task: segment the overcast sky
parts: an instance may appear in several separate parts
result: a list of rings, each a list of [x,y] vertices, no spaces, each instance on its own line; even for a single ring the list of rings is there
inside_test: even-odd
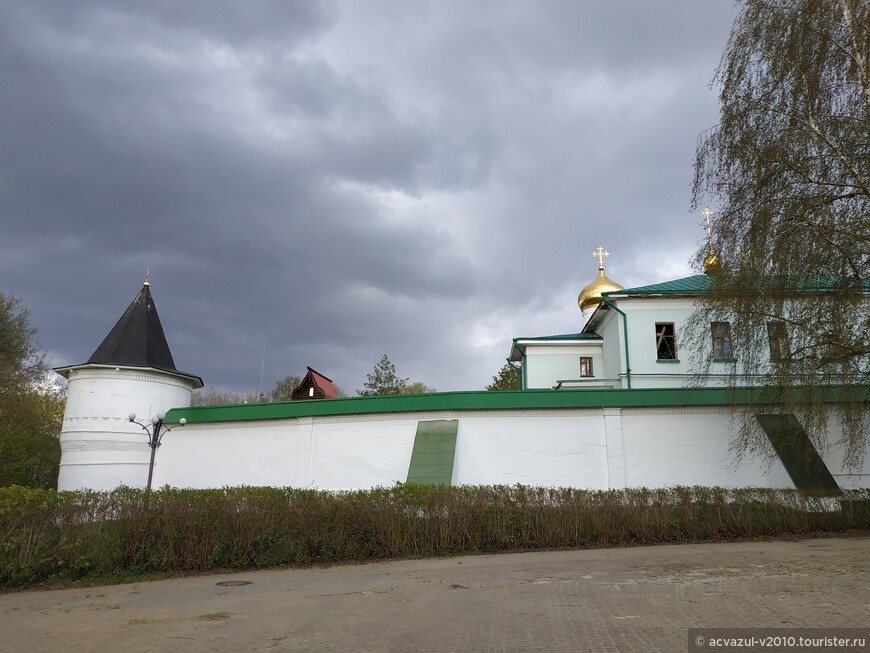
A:
[[[208,386],[258,392],[265,343],[264,391],[286,374],[302,375],[309,364],[353,394],[385,352],[402,375],[444,390],[481,390],[504,363],[513,337],[577,332],[583,326],[576,295],[598,272],[592,252],[599,244],[608,249],[607,275],[628,288],[692,274],[689,261],[704,237],[701,216],[689,212],[692,160],[698,135],[718,121],[716,90],[709,87],[737,9],[727,0],[347,1],[223,0],[145,2],[0,0],[0,289],[25,301],[53,366],[85,362],[137,293],[150,264],[152,292],[178,369],[202,376]]]

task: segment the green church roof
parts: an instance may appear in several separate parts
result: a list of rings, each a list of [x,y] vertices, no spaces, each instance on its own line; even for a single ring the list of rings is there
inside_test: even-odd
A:
[[[793,292],[832,292],[843,285],[841,278],[833,276],[815,276],[806,278],[766,277],[753,283],[734,280],[732,290],[736,292],[754,292],[760,288],[772,291]],[[711,291],[714,279],[707,274],[700,274],[656,284],[603,293],[609,299],[633,296],[672,295],[696,295]],[[861,292],[870,292],[870,279],[865,279],[860,282]]]
[[[656,284],[603,293],[607,298],[622,297],[634,295],[671,295],[700,294],[709,290],[712,283],[712,278],[705,274],[700,274]]]

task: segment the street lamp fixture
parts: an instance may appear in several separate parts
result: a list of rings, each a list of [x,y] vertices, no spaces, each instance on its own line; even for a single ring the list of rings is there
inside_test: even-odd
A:
[[[129,422],[137,424],[144,430],[148,436],[151,452],[147,485],[147,490],[151,490],[156,451],[161,444],[162,437],[168,432],[177,427],[175,426],[169,427],[164,424],[165,413],[161,411],[152,416],[150,423],[136,421],[136,415],[132,412],[128,415]],[[185,426],[187,422],[186,418],[181,418],[177,426]]]

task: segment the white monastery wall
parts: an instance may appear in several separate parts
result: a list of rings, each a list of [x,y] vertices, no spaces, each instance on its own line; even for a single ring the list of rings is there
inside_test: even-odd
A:
[[[459,419],[453,475],[453,484],[519,484],[600,489],[645,486],[697,485],[793,487],[780,462],[745,458],[738,465],[729,451],[732,426],[724,408],[657,408],[606,408],[500,411],[496,410],[422,412],[340,417],[308,417],[257,422],[193,424],[170,431],[157,455],[154,485],[201,488],[243,485],[289,486],[333,490],[344,490],[386,486],[406,481],[419,420]],[[142,486],[147,475],[147,464],[140,470]],[[149,449],[142,443],[144,457]]]
[[[848,467],[844,464],[846,449],[844,443],[834,442],[829,446],[821,448],[819,453],[835,480],[842,489],[870,488],[870,439],[865,437],[865,443],[862,464],[853,468]],[[837,433],[842,431],[836,415],[830,414],[828,420],[828,433]],[[870,433],[870,407],[864,417],[863,433]]]
[[[384,415],[308,418],[311,438],[310,487],[329,489],[363,489],[381,485],[391,485],[398,481],[405,481],[408,473],[418,420],[433,418],[424,414],[393,414]]]
[[[471,414],[457,413],[459,423],[454,471],[454,484],[518,484],[541,486],[592,487],[607,487],[606,438],[600,410],[574,410],[570,411],[491,411]]]
[[[675,485],[702,485],[780,487],[795,487],[778,457],[768,460],[747,456],[738,461],[729,447],[736,424],[732,420],[727,410],[720,408],[675,408],[621,408],[626,473],[625,486],[659,487]]]
[[[296,420],[218,423],[173,428],[164,438],[155,460],[154,488],[166,484],[179,487],[203,488],[246,485],[307,487],[309,483],[310,440],[308,430]]]

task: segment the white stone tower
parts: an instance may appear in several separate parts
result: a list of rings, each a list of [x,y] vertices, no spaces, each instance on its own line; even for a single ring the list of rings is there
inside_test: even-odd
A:
[[[192,390],[204,386],[200,377],[176,370],[150,290],[147,279],[137,296],[87,362],[54,370],[69,380],[68,395],[60,439],[62,451],[58,484],[58,490],[87,488],[96,489],[113,489],[121,485],[144,487],[147,481],[150,453],[147,434],[137,425],[129,422],[128,415],[133,412],[141,419],[148,420],[156,413],[190,405]]]

